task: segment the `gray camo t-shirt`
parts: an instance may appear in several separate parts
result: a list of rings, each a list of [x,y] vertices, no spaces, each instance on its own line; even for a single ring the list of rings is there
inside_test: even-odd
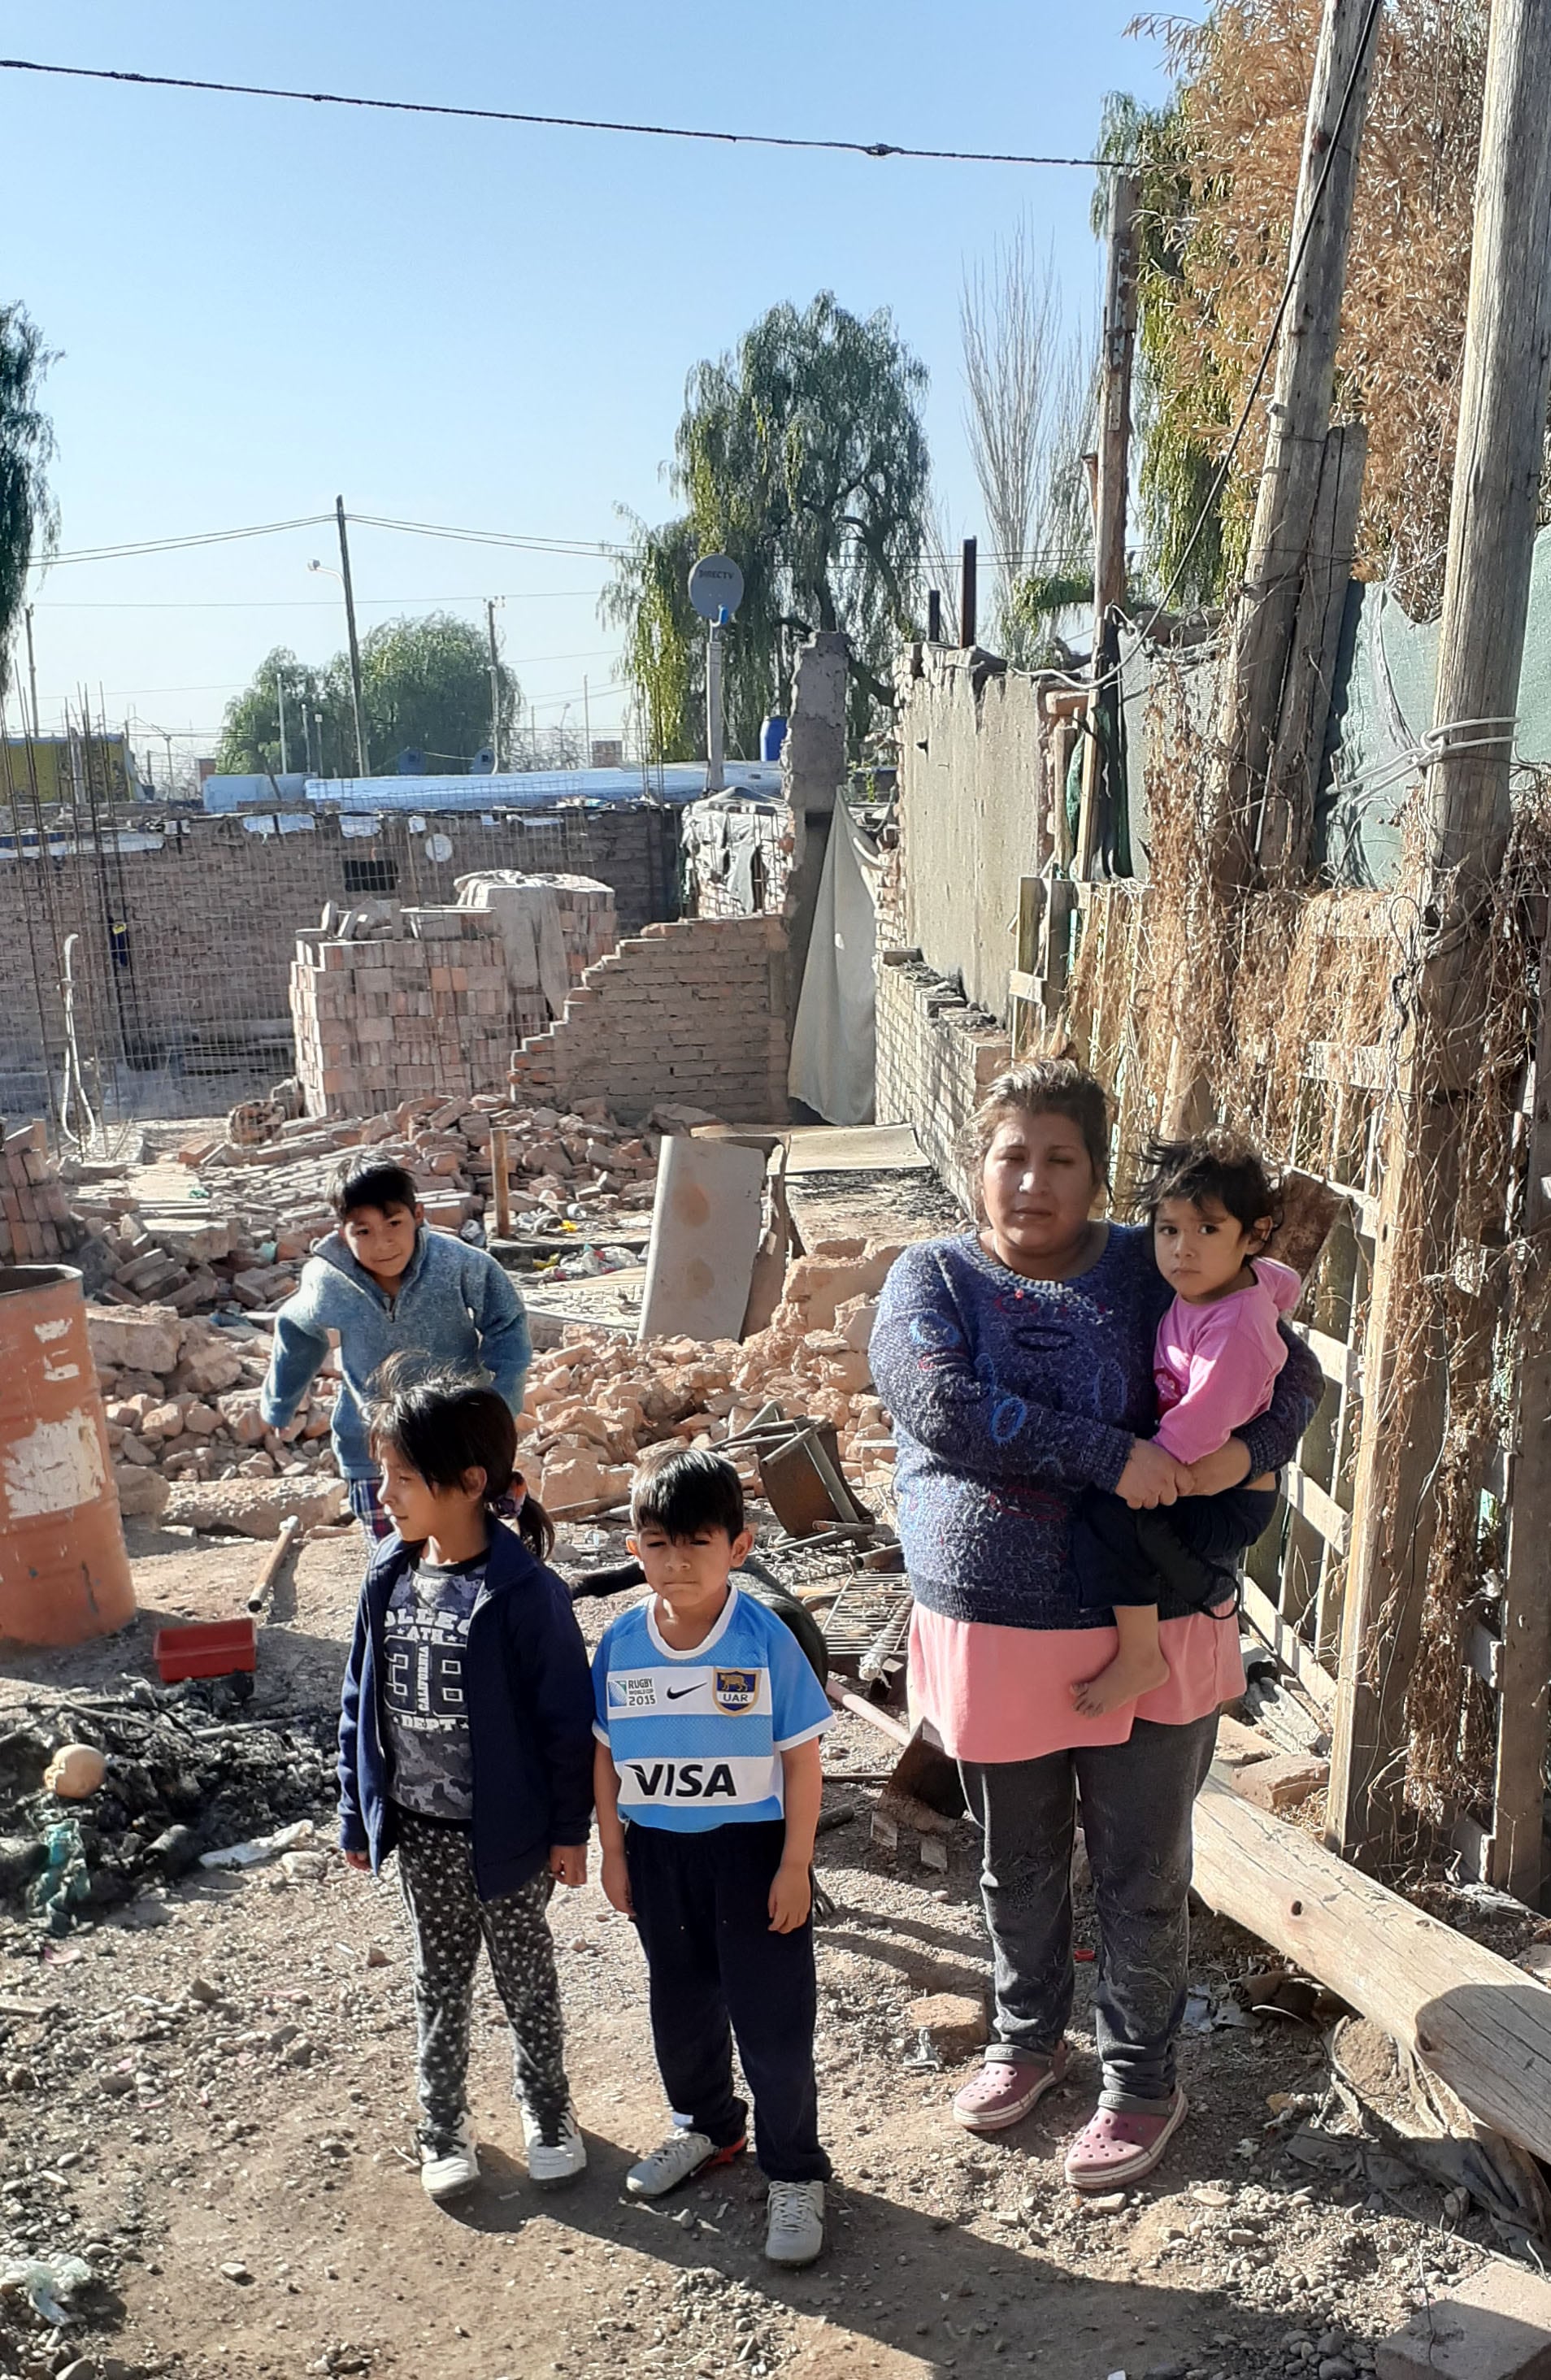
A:
[[[481,1554],[464,1563],[443,1567],[420,1560],[392,1592],[384,1618],[382,1716],[385,1742],[392,1765],[391,1796],[400,1806],[418,1815],[467,1825],[472,1820],[472,1759],[465,1686],[465,1668],[469,1616],[484,1584],[487,1557]]]

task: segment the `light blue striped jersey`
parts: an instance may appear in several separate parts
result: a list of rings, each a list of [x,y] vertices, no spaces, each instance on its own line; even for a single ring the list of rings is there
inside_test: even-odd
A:
[[[655,1624],[653,1597],[627,1610],[609,1624],[594,1657],[595,1734],[610,1747],[618,1777],[620,1813],[631,1822],[678,1831],[703,1831],[729,1823],[779,1820],[784,1815],[782,1753],[819,1734],[833,1718],[826,1695],[798,1643],[777,1614],[733,1585],[716,1624],[697,1646],[680,1652],[666,1644]]]

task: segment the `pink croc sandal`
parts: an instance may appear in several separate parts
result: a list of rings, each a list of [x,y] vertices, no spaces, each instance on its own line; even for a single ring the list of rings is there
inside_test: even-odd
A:
[[[1183,2089],[1177,2086],[1170,2101],[1162,2104],[1157,2115],[1099,2109],[1069,2150],[1063,2166],[1067,2183],[1079,2191],[1107,2191],[1147,2176],[1161,2161],[1168,2144],[1185,2118],[1188,2103]]]
[[[968,2131],[982,2132],[1008,2128],[1025,2119],[1046,2093],[1064,2081],[1070,2054],[1063,2040],[1049,2056],[1013,2060],[988,2058],[969,2082],[954,2097],[951,2112],[955,2120]]]

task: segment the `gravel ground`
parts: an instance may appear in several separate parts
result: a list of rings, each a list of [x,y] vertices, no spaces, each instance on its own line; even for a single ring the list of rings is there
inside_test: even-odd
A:
[[[744,2162],[653,2211],[624,2201],[624,2170],[663,2130],[635,1936],[591,1884],[552,1908],[588,2174],[563,2192],[539,2192],[525,2178],[501,2011],[480,1982],[473,2098],[485,2178],[469,2200],[438,2212],[420,2192],[413,2163],[408,1944],[396,1888],[345,1871],[327,1824],[289,1864],[160,1887],[55,1944],[16,1921],[0,1924],[0,2263],[79,2252],[93,2268],[70,2327],[55,2332],[0,2284],[0,2371],[191,2379],[361,2372],[420,2380],[778,2373],[800,2380],[1034,2369],[1054,2380],[1346,2380],[1371,2366],[1373,2345],[1495,2245],[1484,2220],[1378,2152],[1319,2129],[1332,2104],[1321,2031],[1278,2018],[1218,2022],[1185,2036],[1182,2066],[1194,2112],[1161,2173],[1112,2201],[1079,2202],[1060,2180],[1060,2151],[1093,2106],[1088,1963],[1080,1964],[1072,2078],[1014,2132],[976,2142],[948,2119],[956,2073],[927,2065],[903,2010],[920,1993],[983,1989],[986,1955],[968,1827],[952,1836],[946,1876],[923,1868],[914,1835],[888,1855],[870,1843],[869,1824],[880,1739],[849,1718],[826,1739],[827,1809],[853,1814],[822,1836],[819,1871],[838,1911],[820,1937],[819,2070],[826,2133],[836,2165],[829,2253],[807,2274],[781,2277],[763,2265],[759,2177]],[[336,1690],[361,1558],[352,1536],[308,1546],[263,1636],[257,1716]],[[256,1550],[149,1536],[138,1550],[141,1597],[162,1618],[236,1609]],[[0,1704],[150,1671],[146,1621],[108,1647],[10,1664],[0,1676]],[[1200,2022],[1234,2014],[1229,1980],[1268,1963],[1251,1937],[1203,1916],[1194,1949]],[[576,1565],[609,1558],[596,1530],[569,1548]],[[1080,1898],[1080,1938],[1094,1941],[1091,1907]],[[612,1606],[581,1607],[594,1635]]]

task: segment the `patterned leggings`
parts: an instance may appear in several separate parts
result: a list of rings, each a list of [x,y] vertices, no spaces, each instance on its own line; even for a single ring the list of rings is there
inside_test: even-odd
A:
[[[473,1985],[481,1938],[489,1951],[493,1978],[513,2033],[515,2095],[537,2123],[546,2143],[555,2143],[571,2097],[563,2065],[563,2034],[552,1941],[545,1912],[554,1884],[545,1869],[517,1891],[481,1903],[477,1894],[469,1836],[457,1828],[428,1822],[401,1810],[398,1815],[398,1852],[401,1884],[415,1938],[415,1997],[418,2029],[418,2078],[422,2143],[440,2153],[452,2144],[465,2114]]]

